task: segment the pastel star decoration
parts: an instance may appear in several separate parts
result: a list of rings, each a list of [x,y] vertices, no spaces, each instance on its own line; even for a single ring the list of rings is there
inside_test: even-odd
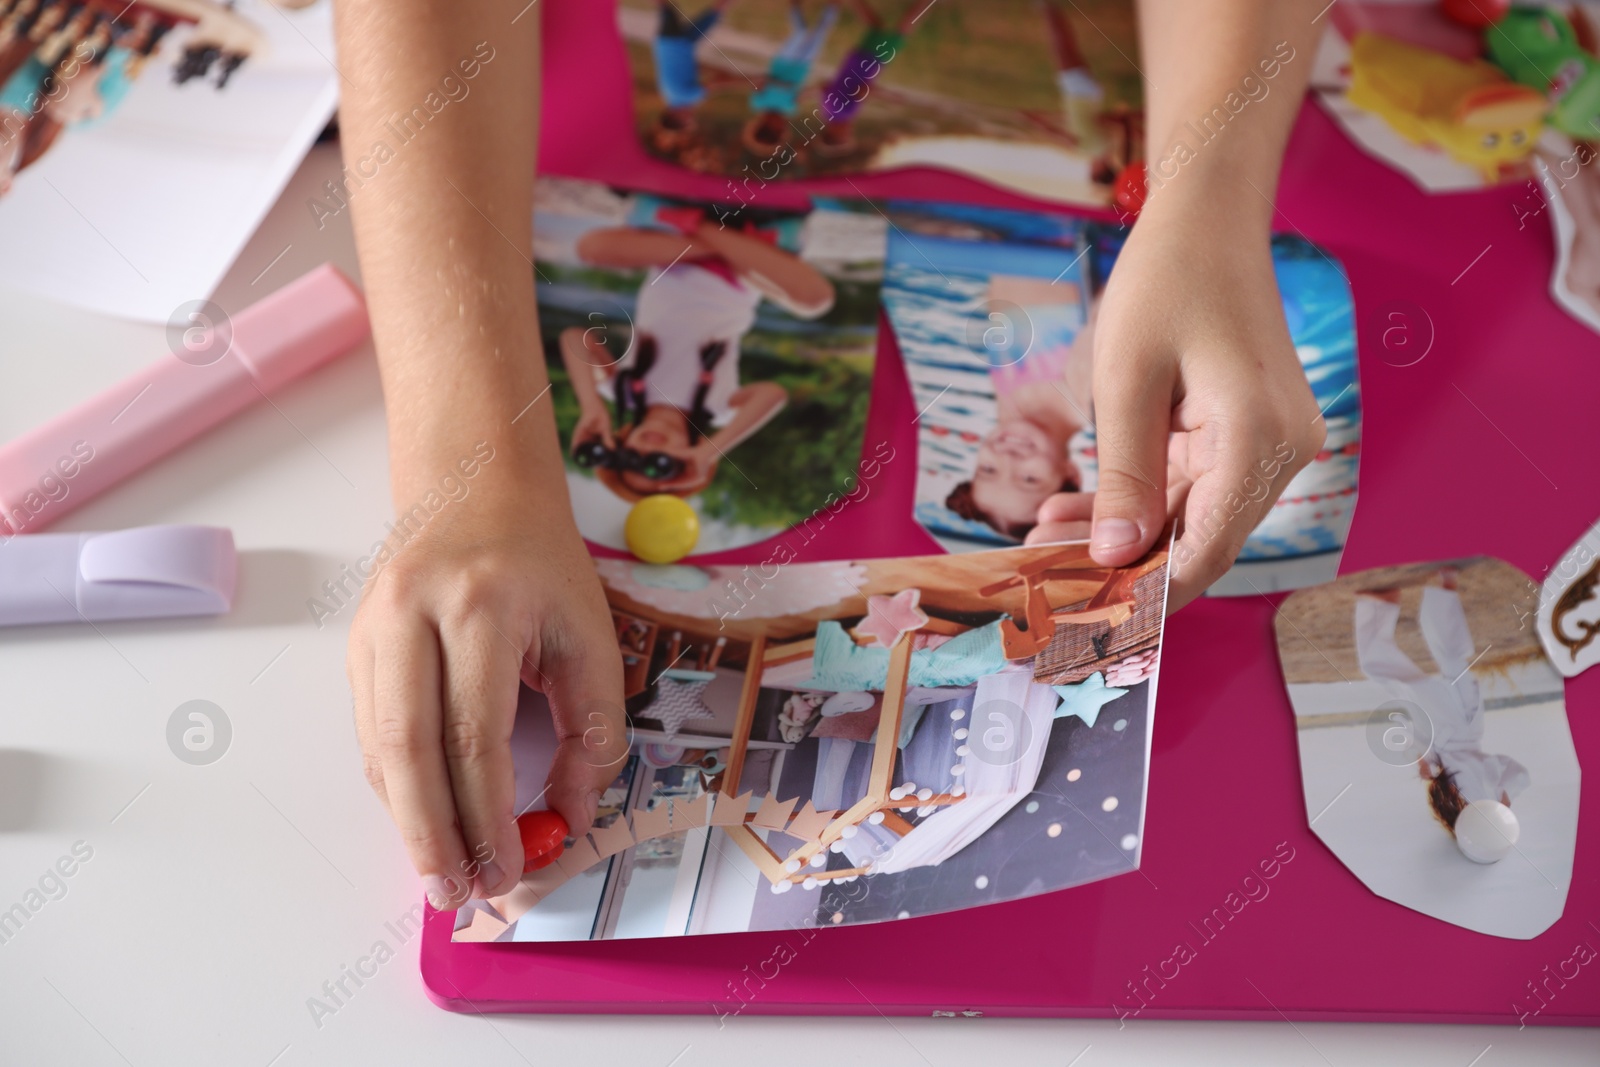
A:
[[[919,630],[929,622],[929,616],[919,608],[920,588],[908,588],[892,596],[873,595],[869,597],[867,617],[856,626],[856,631],[871,637],[876,644],[891,649],[905,633]]]
[[[703,681],[681,683],[669,677],[661,677],[658,682],[657,696],[645,710],[645,714],[662,722],[664,731],[669,737],[676,736],[687,720],[713,717],[713,713],[704,704],[702,694],[707,684]]]
[[[1062,701],[1054,713],[1055,718],[1077,716],[1089,726],[1093,727],[1103,706],[1127,693],[1126,689],[1107,687],[1103,672],[1097,672],[1078,684],[1051,686]]]

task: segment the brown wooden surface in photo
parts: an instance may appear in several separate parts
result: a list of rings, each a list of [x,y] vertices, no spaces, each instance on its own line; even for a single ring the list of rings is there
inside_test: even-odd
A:
[[[1402,612],[1396,632],[1397,645],[1425,672],[1439,671],[1416,624],[1422,588],[1439,584],[1439,568],[1452,565],[1459,571],[1458,591],[1471,627],[1477,658],[1472,669],[1483,673],[1544,657],[1534,622],[1539,590],[1529,577],[1507,562],[1489,557],[1472,558],[1413,564],[1363,571],[1328,584],[1296,592],[1285,601],[1275,617],[1274,626],[1285,679],[1290,684],[1362,680],[1364,676],[1357,662],[1353,629],[1356,592],[1398,588]]]

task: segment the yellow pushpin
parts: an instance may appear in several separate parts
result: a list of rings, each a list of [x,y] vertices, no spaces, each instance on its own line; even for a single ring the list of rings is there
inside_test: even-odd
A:
[[[661,493],[645,497],[632,507],[625,522],[624,535],[629,550],[642,561],[654,564],[672,564],[695,550],[699,535],[699,519],[691,506],[675,495]]]

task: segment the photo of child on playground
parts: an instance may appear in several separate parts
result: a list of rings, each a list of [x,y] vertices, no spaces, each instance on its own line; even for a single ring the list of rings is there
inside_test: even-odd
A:
[[[869,204],[816,203],[810,212],[755,212],[616,192],[593,183],[544,178],[536,191],[535,258],[539,287],[541,332],[579,528],[594,543],[621,549],[626,515],[637,501],[662,492],[685,498],[700,516],[699,552],[760,542],[803,520],[855,486],[875,359],[877,306],[888,224]]]
[[[685,6],[671,0],[621,0],[618,20],[632,72],[637,130],[648,152],[694,170],[760,182],[922,165],[949,168],[1041,197],[1099,206],[1109,204],[1111,183],[1137,152],[1143,123],[1133,6],[1093,0],[716,0]]]
[[[1350,870],[1378,894],[1451,923],[1500,936],[1531,939],[1561,915],[1570,881],[1576,833],[1579,770],[1565,712],[1563,683],[1544,653],[1531,618],[1539,593],[1525,574],[1497,558],[1472,558],[1368,570],[1293,594],[1275,619],[1278,647],[1296,720],[1307,812],[1314,830]],[[1476,852],[1486,808],[1511,828],[1500,830],[1498,859]]]

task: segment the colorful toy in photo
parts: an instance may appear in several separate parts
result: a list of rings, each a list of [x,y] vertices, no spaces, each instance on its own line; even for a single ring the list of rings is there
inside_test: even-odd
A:
[[[1546,95],[1550,106],[1549,125],[1572,137],[1591,140],[1600,135],[1600,62],[1580,44],[1571,22],[1550,8],[1512,8],[1484,34],[1489,59],[1517,83]]]
[[[624,533],[629,550],[642,561],[654,564],[673,564],[692,552],[699,538],[699,519],[692,507],[678,497],[670,494],[654,494],[643,499],[632,507],[625,522]]]
[[[1351,43],[1349,102],[1382,118],[1400,135],[1413,143],[1433,146],[1459,162],[1477,169],[1488,184],[1497,181],[1504,169],[1524,163],[1532,153],[1550,104],[1541,93],[1512,81],[1497,67],[1481,60],[1463,61],[1375,33],[1360,33]]]

